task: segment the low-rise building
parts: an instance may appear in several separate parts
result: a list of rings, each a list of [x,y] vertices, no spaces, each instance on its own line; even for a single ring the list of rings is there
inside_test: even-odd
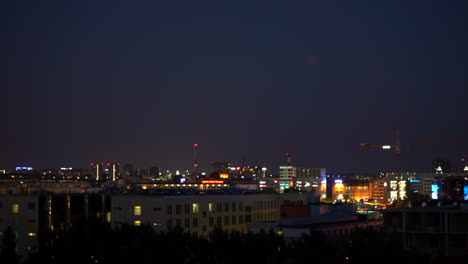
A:
[[[117,227],[123,224],[138,225],[150,225],[157,231],[166,231],[175,227],[181,227],[184,231],[199,235],[207,236],[215,227],[219,227],[227,231],[234,231],[247,232],[247,224],[256,221],[277,221],[280,217],[280,196],[277,194],[266,194],[257,193],[251,194],[228,195],[226,194],[190,195],[188,196],[180,195],[169,196],[163,195],[139,194],[111,195],[112,211],[112,227]]]

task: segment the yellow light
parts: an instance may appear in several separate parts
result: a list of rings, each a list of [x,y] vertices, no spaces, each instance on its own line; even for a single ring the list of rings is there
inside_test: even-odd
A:
[[[198,213],[199,211],[199,204],[197,203],[193,203],[192,208],[192,212],[194,213]]]
[[[209,203],[208,206],[209,212],[213,212],[214,210],[214,204],[213,203]]]
[[[134,225],[137,226],[141,226],[141,221],[140,220],[136,220],[135,222],[134,220]]]
[[[161,226],[161,223],[159,222],[155,222],[154,221],[153,226]]]
[[[35,237],[38,235],[35,233],[28,233],[28,236],[31,237]]]
[[[12,207],[12,211],[14,214],[18,214],[19,212],[19,204],[13,204]]]
[[[111,212],[107,212],[106,215],[106,219],[108,223],[110,223],[112,218],[111,216]]]
[[[141,210],[142,210],[141,206],[135,206],[134,209],[134,215],[137,216],[141,216]]]

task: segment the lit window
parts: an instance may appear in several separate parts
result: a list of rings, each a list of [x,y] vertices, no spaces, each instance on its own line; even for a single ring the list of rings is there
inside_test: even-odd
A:
[[[111,216],[111,212],[107,212],[106,215],[106,219],[108,223],[110,223],[112,218]]]
[[[214,210],[214,204],[212,203],[210,203],[208,204],[209,212],[213,212]]]
[[[140,226],[141,225],[141,221],[140,220],[136,220],[135,222],[134,220],[134,225],[136,226]]]
[[[199,211],[199,204],[198,203],[194,203],[192,206],[192,212],[194,213],[198,213]]]
[[[141,216],[141,206],[135,206],[134,209],[134,215],[137,216]]]
[[[31,237],[35,237],[38,235],[35,233],[28,233],[28,236]]]
[[[12,207],[12,211],[14,214],[18,214],[19,210],[19,204],[13,204]]]
[[[154,221],[153,226],[161,226],[161,222],[155,222]]]

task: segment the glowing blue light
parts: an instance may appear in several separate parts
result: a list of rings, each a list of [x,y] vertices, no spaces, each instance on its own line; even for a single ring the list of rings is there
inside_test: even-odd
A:
[[[32,170],[32,167],[17,167],[15,168],[18,172],[18,170],[28,170],[28,171]]]
[[[431,197],[433,199],[438,199],[438,191],[440,187],[436,184],[432,184],[431,187],[432,194]]]

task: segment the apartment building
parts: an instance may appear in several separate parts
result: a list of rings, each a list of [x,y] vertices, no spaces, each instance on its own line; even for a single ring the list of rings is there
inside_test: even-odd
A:
[[[40,231],[40,227],[42,220],[39,213],[41,205],[40,204],[41,198],[37,195],[0,195],[0,237],[3,236],[3,232],[10,226],[15,234],[17,253],[21,256],[25,256],[30,252],[36,252],[38,248],[38,235]]]
[[[111,198],[112,227],[117,227],[123,224],[138,225],[150,225],[157,231],[166,231],[175,227],[179,227],[188,232],[198,235],[208,235],[215,227],[219,227],[227,231],[233,231],[248,232],[248,223],[258,221],[275,221],[280,219],[280,196],[277,194],[259,194],[224,195],[226,194],[212,195],[199,195],[187,196],[179,195],[171,196],[144,194],[132,194],[112,195]]]

